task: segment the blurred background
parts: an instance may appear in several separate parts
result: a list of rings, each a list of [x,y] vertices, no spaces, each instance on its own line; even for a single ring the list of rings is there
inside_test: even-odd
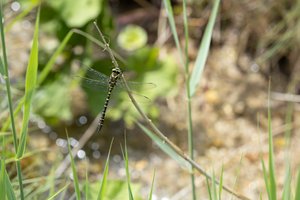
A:
[[[33,110],[30,123],[28,148],[32,150],[51,149],[50,151],[39,153],[39,157],[25,159],[22,163],[25,167],[37,169],[31,176],[47,174],[54,162],[57,167],[67,154],[66,128],[71,139],[71,145],[75,147],[103,107],[107,92],[98,88],[85,87],[76,77],[83,77],[81,68],[90,67],[109,76],[113,67],[108,53],[94,41],[101,39],[92,22],[96,21],[112,49],[118,56],[119,64],[128,80],[134,82],[134,92],[142,108],[166,136],[182,149],[187,152],[187,118],[184,68],[180,64],[177,52],[162,2],[158,0],[84,0],[77,1],[65,0],[21,0],[5,2],[4,11],[9,70],[13,87],[13,97],[16,105],[23,94],[25,74],[33,35],[37,7],[41,2],[41,14],[39,44],[39,72],[51,65],[50,72],[43,80],[34,97]],[[243,194],[255,199],[265,190],[259,155],[267,156],[268,140],[267,135],[268,81],[272,81],[270,93],[276,163],[279,184],[283,185],[284,175],[284,164],[285,132],[291,131],[290,153],[293,173],[299,164],[299,149],[299,122],[300,68],[299,51],[300,5],[299,1],[284,0],[270,1],[246,0],[242,1],[222,0],[214,30],[209,55],[200,85],[192,104],[196,161],[209,171],[219,172],[224,164],[224,182]],[[88,162],[90,178],[96,180],[102,172],[111,141],[114,137],[110,170],[110,178],[114,180],[125,179],[125,170],[120,145],[124,143],[125,132],[129,154],[129,165],[132,171],[131,177],[142,200],[147,195],[152,181],[153,170],[156,169],[155,192],[157,199],[186,199],[190,196],[189,174],[174,161],[162,152],[152,142],[136,125],[139,116],[122,88],[116,88],[108,108],[107,116],[100,134],[95,134],[84,143],[84,147],[77,153],[78,170],[84,179],[86,165]],[[189,42],[189,56],[192,69],[203,34],[212,8],[212,2],[191,0],[188,4]],[[181,43],[184,38],[182,1],[174,0],[172,3],[178,35]],[[0,125],[4,123],[8,116],[6,98],[1,97]],[[206,193],[205,179],[199,175],[196,181],[200,193]],[[52,61],[51,58],[62,45],[62,50]],[[22,123],[16,123],[20,129]],[[17,120],[21,122],[21,114]],[[156,87],[146,87],[151,84]]]

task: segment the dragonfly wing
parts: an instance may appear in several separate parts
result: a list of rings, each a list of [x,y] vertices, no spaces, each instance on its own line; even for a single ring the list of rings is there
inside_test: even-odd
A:
[[[148,90],[156,88],[156,85],[153,83],[148,83],[138,82],[126,81],[130,89],[133,90],[139,91],[140,90]],[[117,85],[117,87],[125,88],[125,86],[122,80],[119,80],[116,85]]]
[[[81,83],[82,87],[87,88],[88,88],[98,91],[105,91],[103,90],[107,91],[108,89],[108,81],[102,80],[103,81],[99,80],[96,80],[85,77],[76,76],[76,78],[81,79],[79,80]]]
[[[86,71],[86,77],[92,79],[104,82],[104,81],[108,82],[109,78],[109,77],[104,74],[101,73],[89,67],[88,67]]]

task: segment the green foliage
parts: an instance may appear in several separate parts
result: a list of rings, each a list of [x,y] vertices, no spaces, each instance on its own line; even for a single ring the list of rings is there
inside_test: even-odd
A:
[[[300,167],[298,167],[298,173],[297,178],[296,182],[297,180],[295,190],[296,191],[295,198],[293,199],[298,200],[300,199]]]
[[[71,105],[70,82],[70,78],[63,76],[59,76],[55,82],[50,82],[46,84],[39,88],[39,89],[36,93],[34,100],[34,112],[45,118],[49,122],[53,124],[58,120],[70,120],[72,116],[70,103]]]
[[[108,177],[109,165],[109,161],[110,157],[111,149],[113,143],[113,139],[110,145],[109,151],[106,161],[104,170],[102,179],[101,179],[98,195],[97,200],[99,200],[104,199],[105,193],[107,190],[107,183]]]
[[[73,156],[72,155],[71,146],[70,148],[69,139],[67,135],[68,147],[68,152],[70,157],[71,163],[72,173],[73,177],[73,181],[75,190],[76,198],[77,200],[81,200],[81,197],[79,185],[79,181],[77,173],[76,167]]]
[[[38,45],[39,27],[39,23],[40,15],[39,17],[40,10],[41,9],[39,9],[36,20],[35,29],[34,33],[32,46],[31,50],[27,69],[26,73],[25,92],[24,112],[23,117],[21,135],[20,145],[18,148],[17,158],[21,158],[25,152],[27,135],[29,119],[30,116],[32,99],[36,88],[37,79],[38,59],[38,53],[39,49]]]
[[[154,171],[152,180],[151,189],[149,195],[148,200],[152,200],[152,196],[154,187],[155,177],[155,169]]]
[[[47,2],[59,15],[64,22],[70,27],[81,27],[87,23],[88,22],[95,19],[100,13],[102,9],[102,0],[82,0],[78,1],[70,0],[59,0],[51,1],[53,0],[48,0]]]
[[[189,84],[191,95],[192,96],[194,95],[197,87],[200,82],[207,58],[210,46],[213,28],[215,23],[218,10],[220,2],[220,0],[215,0],[214,3],[213,9],[208,23],[205,30],[198,52],[198,54],[195,62],[195,66],[191,74],[191,78]]]
[[[223,167],[222,165],[221,174],[220,180],[219,187],[216,182],[212,181],[210,182],[208,178],[206,176],[206,185],[208,190],[209,198],[211,200],[221,200],[223,181]],[[215,176],[215,172],[213,171],[212,179],[214,180],[216,179]],[[217,190],[218,188],[219,190],[219,191]]]
[[[134,51],[144,46],[147,42],[147,34],[145,30],[142,27],[134,25],[127,25],[119,34],[117,40],[119,46],[124,49],[128,51]]]
[[[109,180],[108,178],[107,182],[107,186],[106,186],[104,198],[100,200],[122,199],[126,199],[126,195],[127,197],[128,195],[127,181],[119,180]],[[95,183],[90,183],[90,193],[89,195],[90,199],[97,199],[98,192],[100,187],[100,183],[98,182],[93,182]],[[134,197],[135,200],[141,200],[142,198],[138,194],[141,188],[141,185],[136,183],[131,183],[131,187],[132,191],[133,194],[137,194]]]

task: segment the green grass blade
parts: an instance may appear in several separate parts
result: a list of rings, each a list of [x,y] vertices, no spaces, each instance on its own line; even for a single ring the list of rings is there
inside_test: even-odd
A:
[[[68,188],[69,184],[70,183],[67,184],[63,187],[57,191],[57,192],[47,199],[48,200],[54,200],[57,196]]]
[[[53,54],[42,71],[38,77],[38,82],[37,86],[41,85],[48,75],[50,71],[53,67],[57,58],[61,53],[72,36],[74,32],[72,31],[70,31],[65,37],[62,42]],[[14,112],[14,115],[16,115],[20,112],[23,105],[25,101],[24,97],[23,97],[18,104]],[[10,124],[10,119],[8,118],[1,129],[1,131],[3,131],[7,130]]]
[[[272,200],[275,199],[273,200],[277,199],[276,192],[276,186],[275,169],[274,157],[273,144],[272,126],[271,121],[272,121],[271,117],[270,100],[270,82],[269,85],[269,91],[268,104],[269,102],[268,109],[268,125],[269,141],[268,139],[269,145],[269,174],[270,192],[270,196]]]
[[[91,199],[89,197],[90,191],[90,187],[88,175],[88,163],[86,169],[86,175],[85,186],[84,190],[85,188],[85,199]]]
[[[3,199],[4,197],[4,200],[6,199],[6,186],[5,171],[5,160],[3,159],[1,159],[1,164],[0,179],[0,195]]]
[[[173,159],[179,163],[180,165],[189,170],[190,170],[190,164],[176,153],[173,149],[157,136],[144,126],[141,124],[137,122],[138,126],[151,138],[151,140],[155,142],[157,146]]]
[[[1,39],[3,58],[3,63],[1,58],[2,70],[3,70],[6,87],[6,91],[9,104],[9,109],[11,124],[13,139],[14,147],[16,153],[18,151],[18,147],[17,132],[16,132],[13,108],[12,98],[11,94],[10,81],[8,71],[8,66],[6,48],[4,29],[3,21],[4,23],[3,10],[3,1],[1,0],[0,3],[0,27]],[[22,177],[21,166],[19,161],[17,161],[16,164],[17,173],[19,186],[20,193],[20,197],[22,200],[24,199],[23,182]],[[14,199],[15,197],[12,189],[10,183],[9,177],[7,175],[6,178],[6,185],[8,188],[8,198],[10,199]]]
[[[61,53],[65,47],[66,45],[69,41],[74,33],[72,30],[68,32],[68,33],[63,40],[59,46],[49,60],[46,65],[43,69],[38,78],[38,85],[39,85],[45,80],[48,75],[50,71],[53,67],[58,57]]]
[[[224,167],[222,163],[222,165],[221,174],[219,188],[219,200],[221,200],[222,191],[223,187],[223,177]]]
[[[98,194],[97,200],[105,199],[104,198],[107,185],[107,180],[109,169],[109,162],[111,150],[113,142],[113,140],[112,140],[110,145],[108,154],[107,159],[106,161],[104,170],[102,180],[101,178],[100,188]]]
[[[213,200],[218,200],[217,189],[217,184],[213,181],[212,184],[212,194]],[[216,180],[215,179],[215,173],[213,170],[212,179],[212,180]]]
[[[12,186],[11,182],[7,173],[5,169],[5,181],[6,191],[7,199],[10,200],[15,200],[17,199],[15,195],[14,190]]]
[[[267,190],[268,198],[270,200],[271,200],[270,188],[269,184],[268,173],[266,168],[265,163],[261,155],[261,160],[263,171],[264,178],[266,190]]]
[[[203,71],[207,58],[210,46],[213,29],[215,23],[218,10],[220,2],[220,0],[215,0],[211,14],[206,28],[200,45],[194,68],[191,74],[191,78],[189,83],[191,96],[193,96],[194,95],[198,85],[200,82]]]
[[[180,45],[178,35],[176,29],[174,17],[172,7],[170,1],[171,0],[165,0],[163,1],[167,12],[167,14],[169,21],[170,26],[176,46],[177,49],[179,53],[179,59],[182,66],[184,66],[184,61],[183,56],[182,49]]]
[[[31,3],[29,7],[24,10],[16,16],[8,23],[6,27],[5,32],[9,32],[13,26],[16,22],[20,21],[26,16],[36,7],[39,5],[41,0],[36,0],[38,1],[34,0],[36,1],[30,1],[30,3]]]
[[[69,138],[67,134],[67,139],[68,149],[70,157],[71,163],[72,172],[74,185],[76,197],[77,200],[81,200],[80,189],[79,184],[79,180],[77,174],[76,165],[75,167],[74,157],[73,159],[71,148],[69,142]]]
[[[25,94],[24,111],[22,125],[21,137],[19,147],[18,146],[17,158],[21,158],[25,152],[27,136],[28,126],[30,115],[31,108],[31,104],[34,92],[36,88],[37,77],[38,61],[38,53],[39,49],[38,45],[39,27],[40,11],[40,7],[38,10],[35,27],[32,46],[30,54],[29,61],[26,73],[25,88]]]
[[[206,184],[209,196],[209,200],[212,200],[212,194],[210,185],[209,180],[206,176]]]
[[[1,56],[0,59],[0,75],[4,76],[5,75],[3,62],[2,61]]]
[[[295,190],[296,192],[294,200],[299,200],[300,198],[300,167],[298,168],[298,172],[296,186]]]
[[[282,196],[282,200],[289,200],[293,199],[291,197],[291,171],[289,163],[287,163],[286,171],[285,174],[285,178],[283,191]]]
[[[123,156],[125,163],[126,174],[127,180],[127,186],[128,190],[129,200],[134,200],[134,199],[131,187],[131,182],[129,169],[128,156],[127,146],[126,139],[126,135],[125,138],[125,153],[122,148],[121,146],[121,148]]]
[[[6,86],[6,90],[9,106],[10,117],[13,136],[14,144],[15,151],[17,151],[18,146],[17,135],[14,122],[13,108],[12,101],[11,91],[10,84],[10,80],[8,72],[8,65],[6,49],[5,37],[4,30],[4,26],[3,21],[4,23],[3,10],[3,0],[1,0],[0,3],[0,18],[2,19],[0,22],[1,43],[2,45],[1,50],[2,48],[2,54],[3,58],[0,57],[1,59],[1,68],[5,82]]]
[[[148,200],[152,200],[153,188],[154,188],[155,174],[156,174],[155,171],[155,169],[153,175],[151,186],[151,187],[149,195]]]

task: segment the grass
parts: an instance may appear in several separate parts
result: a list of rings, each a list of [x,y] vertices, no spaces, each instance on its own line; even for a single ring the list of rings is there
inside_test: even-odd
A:
[[[14,158],[8,158],[5,153],[1,153],[0,184],[0,196],[6,199],[23,199],[27,198],[40,199],[65,199],[69,195],[80,200],[85,193],[85,198],[89,198],[92,190],[87,172],[85,181],[81,181],[78,175],[78,170],[76,166],[76,161],[71,153],[71,148],[68,142],[68,146],[73,180],[60,183],[55,174],[50,172],[47,176],[39,179],[30,180],[26,178],[26,172],[22,171],[21,164],[21,160],[30,157],[35,157],[37,154],[33,152],[26,152],[28,137],[28,126],[32,108],[32,99],[35,91],[45,80],[57,59],[74,33],[80,34],[85,36],[102,46],[106,44],[105,42],[100,42],[87,34],[75,29],[70,31],[65,37],[63,41],[54,53],[39,76],[37,72],[38,62],[39,20],[40,10],[38,10],[36,20],[32,45],[26,73],[25,86],[25,94],[14,111],[13,106],[10,79],[8,72],[8,68],[5,41],[4,27],[2,20],[0,23],[2,47],[2,54],[0,62],[1,66],[0,71],[5,79],[6,91],[9,107],[10,117],[2,127],[1,133],[7,130],[11,126],[14,149]],[[188,112],[187,123],[189,150],[189,156],[187,156],[164,135],[160,131],[145,115],[136,104],[138,110],[148,123],[149,129],[138,122],[139,127],[168,155],[191,172],[191,182],[193,199],[197,198],[195,179],[195,171],[198,171],[206,177],[209,199],[218,200],[222,199],[223,190],[227,190],[237,197],[243,199],[247,199],[226,186],[223,181],[223,176],[224,172],[222,167],[219,180],[215,176],[214,171],[211,176],[202,169],[194,160],[192,112],[191,105],[193,97],[201,79],[208,54],[213,29],[220,1],[216,0],[213,6],[212,13],[204,33],[203,39],[200,46],[193,71],[190,74],[188,52],[189,35],[186,1],[182,3],[185,41],[184,52],[181,48],[170,1],[165,0],[164,4],[167,11],[170,25],[180,57],[180,63],[184,67],[185,71],[186,88],[188,100],[186,105]],[[278,193],[279,192],[275,167],[275,162],[273,142],[270,105],[268,111],[269,141],[268,168],[262,157],[261,160],[266,188],[266,192],[270,200],[279,198]],[[286,161],[285,182],[281,198],[285,200],[290,199],[300,199],[300,174],[298,169],[294,191],[292,185],[292,174],[289,160],[287,157]],[[101,179],[97,188],[96,196],[90,197],[93,199],[105,199],[109,190],[108,183],[110,151],[109,151]],[[126,142],[123,153],[127,178],[126,182],[128,199],[138,199],[135,194],[134,187],[130,178],[129,159]],[[12,178],[7,171],[8,167],[7,162],[14,162],[16,166],[17,176],[17,180]],[[17,130],[15,122],[15,117],[23,109],[23,116],[20,134],[17,134]],[[1,149],[6,151],[7,139],[11,135],[1,135]],[[153,199],[155,176],[155,170],[151,186],[148,197],[149,200]],[[67,192],[71,188],[71,184],[76,192],[72,195]],[[288,111],[287,122],[291,123],[291,112]],[[286,141],[290,140],[290,134],[287,133]],[[47,184],[41,184],[45,179]],[[2,7],[0,15],[2,17]],[[85,187],[81,187],[84,183]]]

